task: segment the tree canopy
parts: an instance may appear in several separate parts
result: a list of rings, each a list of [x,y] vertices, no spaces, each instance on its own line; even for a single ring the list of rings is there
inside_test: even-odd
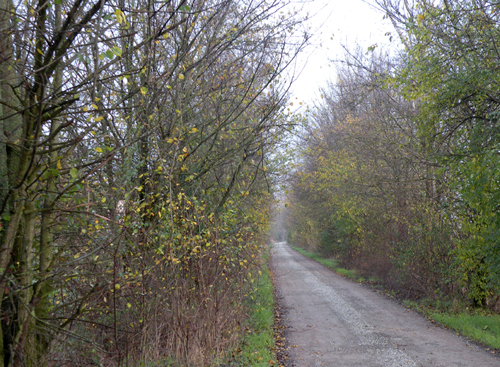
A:
[[[480,0],[453,2],[379,0],[378,5],[392,22],[403,46],[400,52],[389,56],[375,50],[347,55],[338,72],[338,82],[330,84],[322,93],[324,97],[309,120],[311,128],[303,135],[306,143],[302,153],[301,166],[294,175],[289,216],[289,234],[294,243],[340,257],[346,263],[380,277],[409,294],[426,297],[448,297],[500,310],[500,261],[498,202],[499,129],[498,120],[498,61],[499,3]]]
[[[1,305],[0,363],[6,366],[70,364],[129,365],[170,358],[185,364],[206,365],[237,339],[243,310],[241,303],[250,290],[268,219],[268,196],[274,181],[274,163],[269,153],[283,143],[283,137],[295,124],[285,108],[290,83],[280,77],[309,38],[301,29],[301,20],[286,2],[276,1],[180,0],[160,2],[149,0],[69,0],[12,2],[0,1],[0,286]]]

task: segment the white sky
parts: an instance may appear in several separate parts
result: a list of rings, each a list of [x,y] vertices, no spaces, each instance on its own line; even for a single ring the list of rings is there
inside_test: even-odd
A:
[[[341,58],[344,51],[342,44],[353,50],[358,43],[364,51],[374,44],[382,47],[389,44],[389,40],[385,33],[390,32],[395,33],[387,20],[383,20],[383,14],[368,4],[374,2],[370,0],[363,1],[359,0],[314,0],[304,6],[304,10],[313,18],[309,21],[310,31],[313,35],[312,44],[299,57],[295,72],[300,73],[291,90],[294,103],[302,102],[311,106],[314,100],[320,96],[319,88],[326,85],[326,80],[335,80],[335,67],[333,60]],[[397,37],[393,37],[393,42],[398,42]]]

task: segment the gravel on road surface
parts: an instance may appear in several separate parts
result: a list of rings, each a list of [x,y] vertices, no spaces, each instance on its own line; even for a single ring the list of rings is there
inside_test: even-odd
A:
[[[449,330],[439,327],[415,312],[403,307],[396,302],[364,286],[344,278],[318,263],[296,252],[283,242],[275,244],[271,254],[271,265],[287,321],[286,335],[291,359],[289,366],[335,366],[340,367],[361,366],[365,367],[380,366],[424,366],[500,367],[500,359]]]

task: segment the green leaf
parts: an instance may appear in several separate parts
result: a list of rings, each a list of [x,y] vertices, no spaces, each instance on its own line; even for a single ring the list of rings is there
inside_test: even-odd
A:
[[[191,10],[189,6],[188,5],[184,5],[180,7],[179,6],[179,10],[185,12],[190,12]]]
[[[76,179],[78,176],[78,170],[74,167],[73,166],[70,170],[70,172],[69,172],[71,177],[74,179]]]
[[[59,175],[59,171],[58,169],[50,168],[45,171],[41,177],[44,180],[54,177],[58,177]]]
[[[122,51],[120,47],[116,46],[114,46],[111,50],[116,56],[120,57],[122,55]]]
[[[54,0],[54,3],[58,5],[62,5],[62,0]]]
[[[106,57],[112,60],[114,58],[114,54],[112,50],[108,50],[105,54]]]

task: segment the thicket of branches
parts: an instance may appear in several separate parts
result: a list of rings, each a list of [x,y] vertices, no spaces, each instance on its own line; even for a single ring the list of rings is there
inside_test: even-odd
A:
[[[184,0],[163,1],[89,0],[16,2],[0,0],[0,292],[1,305],[0,364],[7,366],[134,365],[172,360],[187,365],[207,365],[237,340],[244,315],[242,300],[252,291],[253,275],[267,225],[269,187],[273,184],[272,165],[267,154],[278,146],[293,123],[285,110],[288,84],[278,79],[308,38],[299,32],[300,19],[280,1]]]
[[[378,52],[349,55],[339,70],[338,82],[329,85],[304,137],[306,141],[301,167],[294,175],[289,216],[290,237],[293,242],[341,258],[344,262],[365,272],[377,275],[413,296],[434,298],[444,297],[500,310],[499,181],[498,177],[499,151],[499,91],[498,63],[500,59],[497,42],[500,30],[500,2],[479,0],[455,2],[405,1],[388,1],[378,2],[393,24],[404,47],[398,55],[390,57]]]

